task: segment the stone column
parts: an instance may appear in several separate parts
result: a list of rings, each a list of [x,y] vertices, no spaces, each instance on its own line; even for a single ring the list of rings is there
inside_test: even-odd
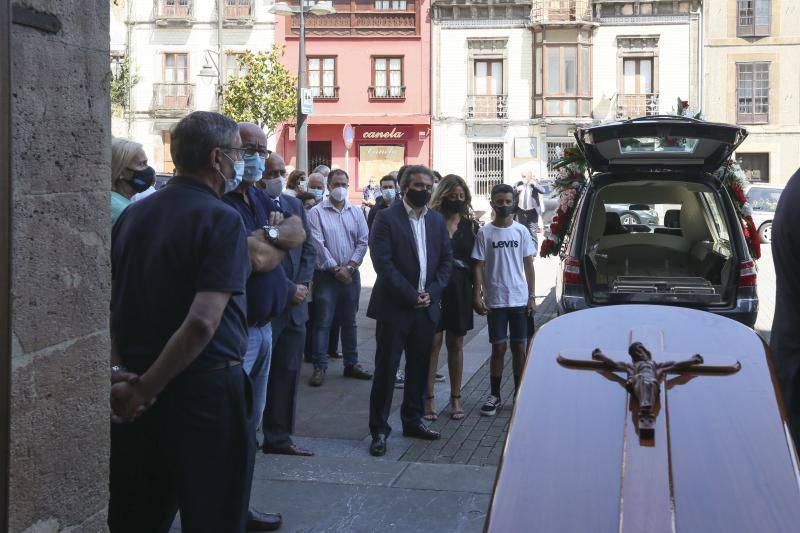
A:
[[[104,531],[108,492],[109,414],[108,402],[109,350],[108,319],[110,284],[110,203],[109,4],[108,0],[15,1],[11,38],[12,83],[11,92],[12,136],[12,270],[11,287],[12,371],[10,485],[9,519],[11,532]]]

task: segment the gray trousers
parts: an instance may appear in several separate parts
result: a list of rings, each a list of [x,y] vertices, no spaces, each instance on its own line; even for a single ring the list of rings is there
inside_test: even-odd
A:
[[[267,399],[262,422],[262,429],[265,446],[283,448],[293,444],[291,434],[293,433],[296,407],[296,401],[306,335],[306,324],[296,325],[286,311],[272,320],[273,334],[273,353],[267,391]]]
[[[520,209],[517,214],[517,221],[528,229],[533,239],[534,245],[534,252],[538,252],[538,234],[540,226],[539,223],[541,219],[536,210],[525,211]]]

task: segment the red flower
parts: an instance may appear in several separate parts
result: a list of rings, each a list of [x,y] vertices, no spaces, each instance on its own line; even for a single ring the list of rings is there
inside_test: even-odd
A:
[[[754,259],[760,259],[761,255],[761,247],[760,236],[755,226],[752,216],[748,216],[745,218],[747,229],[747,233],[749,234],[748,241],[750,245],[751,251],[753,253]]]
[[[733,182],[730,186],[730,187],[740,204],[742,204],[746,203],[746,199],[742,190],[738,184]]]
[[[551,240],[549,239],[545,239],[542,243],[540,250],[540,257],[546,257],[551,252],[553,247],[555,243]]]
[[[555,222],[550,225],[550,229],[551,233],[556,234],[558,234],[560,228],[558,223],[556,222]]]
[[[682,101],[682,106],[685,110],[686,109],[689,107],[689,102],[687,101]]]
[[[553,216],[552,221],[553,223],[557,223],[559,220],[559,216],[558,212]]]
[[[563,153],[564,157],[570,157],[573,155],[571,150],[569,149],[565,149]]]

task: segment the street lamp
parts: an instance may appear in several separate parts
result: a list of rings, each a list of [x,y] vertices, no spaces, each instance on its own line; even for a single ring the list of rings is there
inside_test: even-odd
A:
[[[297,6],[292,6],[285,2],[277,2],[268,10],[273,14],[290,17],[296,14],[300,14],[299,45],[298,78],[297,97],[296,144],[296,168],[308,172],[308,155],[306,115],[302,111],[302,93],[306,86],[305,21],[305,14],[309,13],[316,16],[323,16],[336,13],[330,1],[319,1],[307,6],[305,0],[298,0],[302,3]]]
[[[223,85],[223,76],[222,65],[215,61],[213,56],[217,55],[218,62],[220,59],[219,54],[212,50],[205,50],[205,62],[198,75],[200,77],[210,82],[215,77],[217,81],[216,93],[217,99],[218,109],[221,113],[222,107]]]

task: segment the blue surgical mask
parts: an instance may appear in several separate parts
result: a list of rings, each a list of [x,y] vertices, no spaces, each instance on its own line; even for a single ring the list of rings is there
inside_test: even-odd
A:
[[[218,168],[217,171],[224,180],[225,182],[225,194],[234,190],[241,184],[243,177],[245,165],[244,160],[234,160],[224,152],[221,153],[233,162],[234,172],[234,176],[230,178],[226,177]]]
[[[395,199],[397,191],[394,189],[383,189],[381,192],[382,196],[387,203],[391,202]]]
[[[298,190],[303,191],[303,192],[307,191],[307,182],[306,180],[302,180],[298,182],[298,187],[297,185]]]
[[[308,191],[313,192],[313,193],[317,202],[321,201],[322,200],[324,195],[324,191],[319,189],[311,189]]]
[[[245,155],[243,160],[244,162],[244,169],[243,180],[249,183],[254,183],[260,179],[265,169],[265,160],[259,153],[249,155]]]

